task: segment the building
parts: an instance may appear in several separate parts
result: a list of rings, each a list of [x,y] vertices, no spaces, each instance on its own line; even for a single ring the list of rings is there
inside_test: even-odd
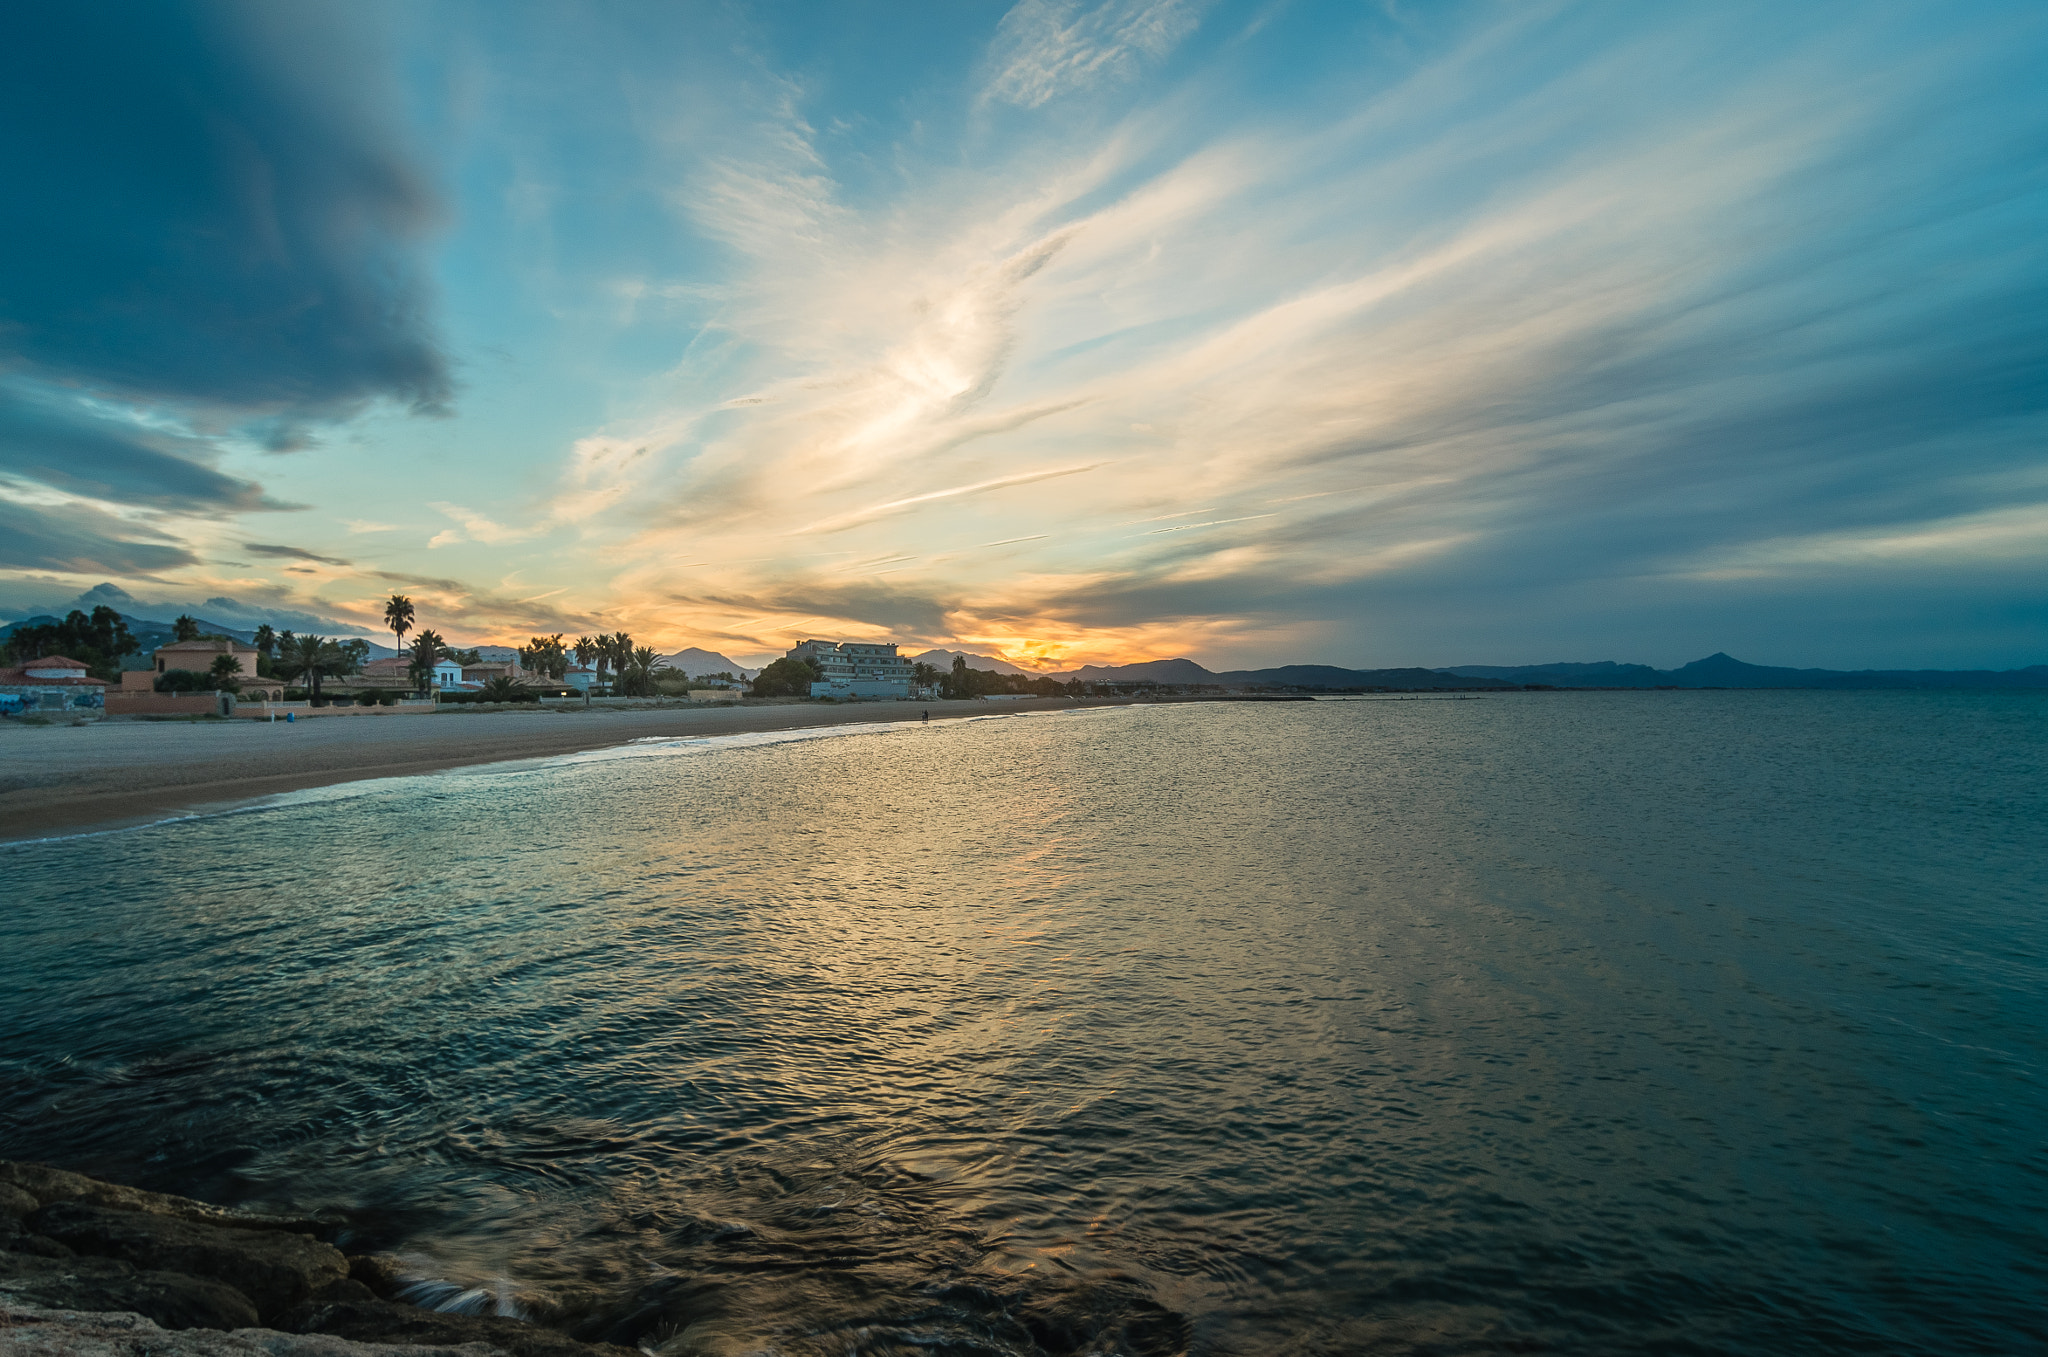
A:
[[[349,676],[347,682],[350,687],[410,691],[414,687],[411,676],[411,655],[404,653],[395,656],[369,661],[354,675]]]
[[[910,698],[914,673],[911,661],[897,654],[897,645],[806,640],[786,653],[788,658],[809,662],[822,676],[811,688],[812,697]]]
[[[51,656],[27,661],[20,665],[0,670],[0,712],[16,713],[87,712],[97,715],[104,711],[107,683],[90,677],[85,664],[62,656]]]
[[[432,675],[432,683],[436,688],[453,689],[460,688],[463,684],[463,669],[460,663],[444,656],[434,663]]]
[[[175,670],[210,675],[215,662],[223,653],[235,659],[238,666],[236,676],[240,681],[240,695],[246,700],[280,700],[285,686],[281,680],[259,677],[258,652],[254,646],[224,638],[207,638],[169,643],[153,651],[151,675],[159,676]],[[132,681],[124,674],[124,688]]]
[[[515,660],[508,662],[485,662],[473,665],[466,665],[461,668],[460,679],[463,684],[474,684],[480,687],[499,677],[506,677],[516,682],[524,680],[527,676]]]
[[[589,666],[573,663],[565,670],[563,682],[569,687],[580,693],[589,694],[597,682],[597,670]]]

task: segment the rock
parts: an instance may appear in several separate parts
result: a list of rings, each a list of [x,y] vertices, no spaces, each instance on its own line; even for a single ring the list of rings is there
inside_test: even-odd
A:
[[[231,1210],[177,1196],[148,1192],[37,1164],[0,1159],[0,1185],[28,1195],[38,1207],[69,1200],[110,1208],[250,1229],[278,1229],[302,1233],[317,1233],[333,1224],[312,1218],[279,1216]],[[32,1206],[18,1213],[28,1214]]]
[[[75,1257],[75,1251],[64,1245],[43,1235],[23,1231],[0,1240],[0,1250],[32,1256],[55,1259]]]
[[[80,1253],[115,1258],[145,1269],[179,1272],[228,1283],[247,1295],[263,1318],[274,1316],[347,1276],[347,1261],[339,1251],[306,1235],[271,1229],[228,1228],[171,1217],[62,1201],[42,1207],[27,1220],[30,1227]]]
[[[243,1293],[223,1283],[178,1273],[140,1269],[119,1260],[100,1258],[49,1259],[21,1253],[0,1253],[0,1295],[32,1305],[68,1310],[135,1312],[169,1329],[206,1328],[231,1329],[255,1326],[258,1321],[257,1309]]]
[[[326,1335],[296,1335],[261,1329],[242,1329],[231,1332],[203,1329],[166,1332],[146,1318],[132,1313],[88,1313],[0,1302],[0,1351],[55,1357],[251,1357],[503,1357],[496,1350],[475,1343],[458,1346],[374,1346]]]
[[[364,1342],[456,1345],[481,1342],[516,1357],[641,1357],[635,1350],[616,1346],[584,1344],[557,1332],[507,1318],[449,1314],[382,1300],[300,1305],[277,1319],[278,1327],[294,1333],[321,1332]]]
[[[0,1217],[22,1217],[34,1211],[41,1203],[34,1195],[10,1182],[0,1182]]]
[[[405,1283],[405,1264],[395,1255],[387,1253],[348,1256],[349,1277],[368,1288],[377,1298],[390,1299]]]
[[[378,1298],[368,1286],[351,1278],[345,1278],[330,1283],[313,1294],[307,1303],[318,1304],[331,1304],[345,1302],[374,1300]]]

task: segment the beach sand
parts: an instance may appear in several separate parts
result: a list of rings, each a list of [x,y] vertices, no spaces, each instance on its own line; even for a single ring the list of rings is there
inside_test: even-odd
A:
[[[152,821],[296,790],[362,779],[422,774],[460,766],[560,755],[660,736],[708,736],[860,723],[915,721],[928,709],[933,720],[1114,703],[1035,700],[1007,702],[866,703],[844,706],[786,705],[482,712],[448,711],[419,715],[375,714],[284,722],[100,722],[84,726],[0,724],[0,841],[31,839]]]

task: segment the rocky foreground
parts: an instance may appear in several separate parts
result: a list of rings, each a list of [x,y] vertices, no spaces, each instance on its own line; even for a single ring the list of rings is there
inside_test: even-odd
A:
[[[388,1255],[346,1255],[319,1237],[329,1229],[323,1222],[230,1211],[188,1199],[142,1191],[39,1165],[0,1160],[0,1352],[102,1357],[430,1357],[640,1357],[631,1348],[578,1342],[563,1334],[514,1319],[440,1313],[403,1302],[399,1261]]]

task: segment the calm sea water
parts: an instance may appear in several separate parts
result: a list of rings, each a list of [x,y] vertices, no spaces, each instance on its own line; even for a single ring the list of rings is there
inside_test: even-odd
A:
[[[2016,1352],[2048,1344],[2048,927],[2048,697],[1704,692],[1149,707],[688,744],[304,794],[262,811],[0,850],[0,1150],[219,1200],[349,1213],[354,1247],[391,1247],[452,1288],[664,1353],[1110,1354]]]

